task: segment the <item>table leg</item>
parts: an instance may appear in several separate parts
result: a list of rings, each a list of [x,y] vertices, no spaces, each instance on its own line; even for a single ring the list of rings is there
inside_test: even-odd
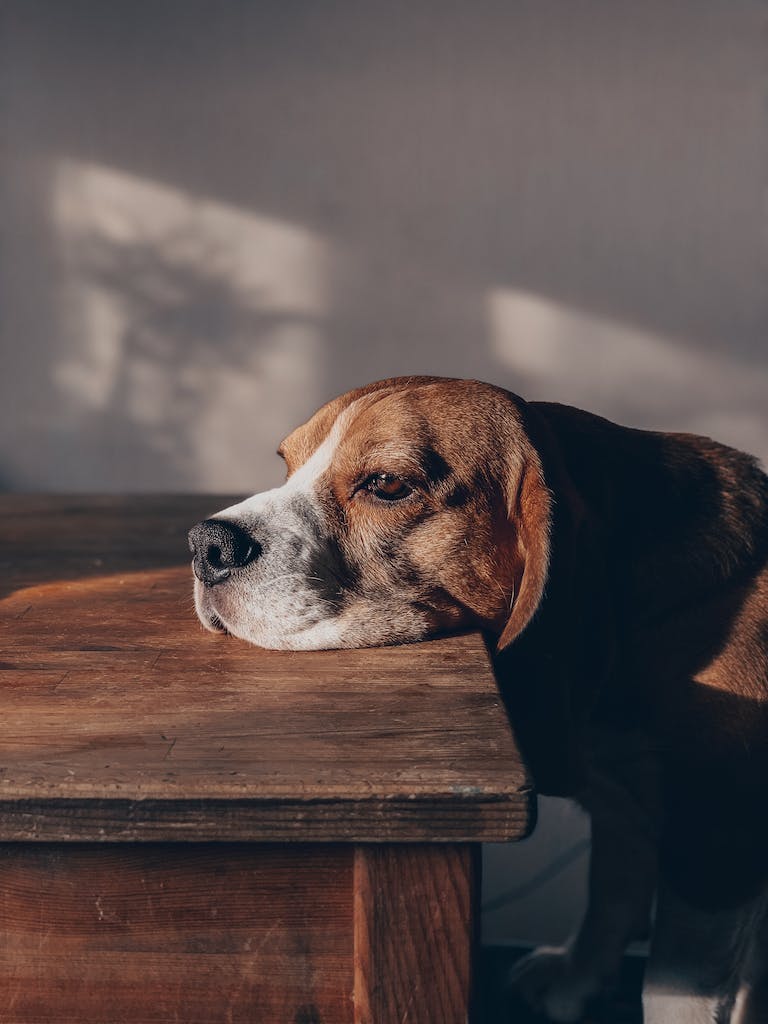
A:
[[[472,962],[479,912],[480,846],[458,845],[400,845],[357,846],[354,866],[355,1024],[465,1024],[471,1018]]]

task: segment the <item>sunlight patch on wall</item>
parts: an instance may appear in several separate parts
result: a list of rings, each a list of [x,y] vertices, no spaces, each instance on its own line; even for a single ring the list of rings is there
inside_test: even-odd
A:
[[[273,454],[279,439],[318,405],[330,254],[326,242],[302,228],[102,166],[65,159],[56,166],[52,199],[52,216],[57,234],[64,286],[57,303],[61,321],[53,381],[64,405],[64,427],[80,434],[83,460],[90,460],[92,476],[101,470],[109,487],[111,464],[119,463],[119,479],[135,464],[139,487],[245,491],[276,480],[282,472]]]
[[[487,315],[491,348],[498,361],[515,374],[523,397],[566,402],[636,426],[703,433],[768,459],[768,369],[760,365],[748,365],[725,354],[690,348],[673,340],[527,292],[510,289],[492,289],[487,296]]]

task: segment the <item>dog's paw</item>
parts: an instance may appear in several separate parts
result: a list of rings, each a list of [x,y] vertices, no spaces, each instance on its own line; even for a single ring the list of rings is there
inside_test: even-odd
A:
[[[570,964],[567,950],[545,947],[540,947],[516,963],[508,978],[510,986],[530,1007],[558,1024],[574,1024],[582,1018],[587,1001],[595,994],[599,986],[594,979],[575,971]]]

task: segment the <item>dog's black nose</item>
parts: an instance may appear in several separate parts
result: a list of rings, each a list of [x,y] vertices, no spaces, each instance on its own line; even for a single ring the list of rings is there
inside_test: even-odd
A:
[[[261,553],[261,546],[242,529],[233,523],[222,520],[210,519],[197,524],[189,532],[188,537],[190,549],[194,557],[193,564],[195,574],[206,586],[212,586],[225,580],[231,575],[233,570],[244,567],[258,558]]]

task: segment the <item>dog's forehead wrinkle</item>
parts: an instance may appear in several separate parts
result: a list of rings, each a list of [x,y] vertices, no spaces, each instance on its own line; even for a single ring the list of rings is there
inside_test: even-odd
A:
[[[433,442],[422,447],[421,456],[425,470],[431,481],[435,483],[440,483],[446,480],[453,475],[454,471],[450,463],[437,449]]]
[[[378,440],[370,441],[362,448],[362,460],[364,465],[371,467],[377,466],[383,470],[393,468],[403,472],[412,472],[424,476],[430,483],[439,484],[448,479],[453,473],[452,467],[444,456],[438,452],[434,446],[409,435],[401,437],[392,437],[382,441]]]

